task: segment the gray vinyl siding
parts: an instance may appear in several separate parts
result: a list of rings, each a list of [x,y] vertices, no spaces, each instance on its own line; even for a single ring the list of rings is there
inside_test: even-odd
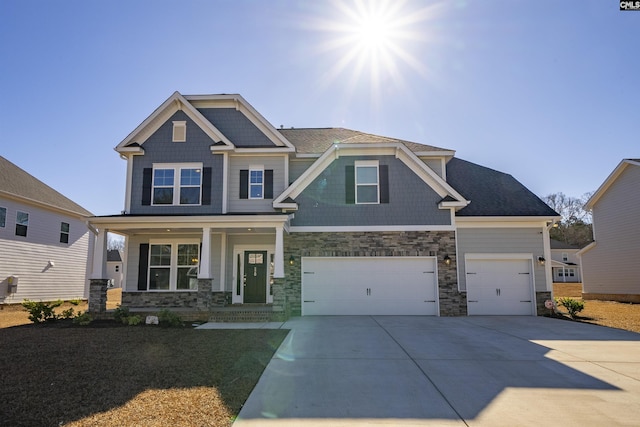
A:
[[[396,225],[451,225],[450,211],[439,209],[437,204],[443,199],[431,187],[422,180],[401,161],[392,156],[363,156],[359,157],[345,156],[335,160],[295,199],[299,207],[291,223],[295,226],[353,226]],[[353,166],[356,160],[378,160],[380,165],[388,165],[389,203],[373,204],[347,204],[345,188],[346,166]]]
[[[458,266],[459,272],[458,277],[460,290],[466,290],[465,254],[470,253],[476,253],[489,254],[493,253],[510,254],[532,254],[534,259],[544,255],[544,246],[542,228],[483,228],[471,229],[464,228],[457,230],[458,260]],[[545,267],[534,261],[535,291],[547,291]]]
[[[423,162],[439,176],[444,179],[443,164],[442,160],[440,159],[421,159]]]
[[[593,215],[594,235],[596,246],[582,255],[583,289],[584,293],[629,294],[640,294],[640,271],[638,267],[640,260],[640,199],[639,195],[640,181],[640,166],[629,165],[599,199],[593,209]]]
[[[0,226],[0,302],[11,303],[19,303],[26,299],[47,301],[61,299],[87,298],[87,265],[90,246],[93,237],[82,219],[13,200],[0,199],[0,206],[7,209],[5,228]],[[27,237],[15,236],[16,211],[29,213]],[[5,298],[8,283],[7,276],[18,276],[17,292]],[[60,243],[61,222],[69,223],[69,243]],[[54,263],[54,267],[48,267],[49,259]]]
[[[316,159],[311,159],[299,160],[291,160],[289,164],[289,184],[293,183],[297,179],[313,164]]]
[[[218,214],[222,212],[222,193],[223,161],[222,155],[212,155],[210,148],[213,142],[184,112],[178,111],[169,119],[151,136],[143,143],[144,155],[133,156],[130,214],[161,214],[165,215],[188,214]],[[145,168],[152,168],[154,163],[189,163],[192,162],[202,162],[203,167],[212,167],[211,200],[211,205],[191,206],[142,206],[143,184],[143,172]],[[187,121],[187,142],[172,142],[172,136],[173,126],[172,121]]]
[[[248,169],[252,165],[262,165],[265,170],[273,170],[273,194],[275,198],[285,190],[285,178],[284,174],[285,162],[287,161],[285,156],[264,156],[260,157],[246,156],[230,156],[229,161],[228,190],[228,213],[269,213],[274,212],[273,205],[273,199],[240,199],[239,195],[240,189],[240,170]]]
[[[197,110],[206,118],[220,131],[237,147],[241,148],[254,147],[273,147],[276,145],[242,113],[234,108],[202,108]]]

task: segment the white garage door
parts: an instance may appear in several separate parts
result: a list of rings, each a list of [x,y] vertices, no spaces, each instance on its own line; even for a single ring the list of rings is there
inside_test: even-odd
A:
[[[438,315],[437,292],[437,275],[434,258],[428,257],[303,257],[302,262],[302,315]]]
[[[513,259],[493,260],[466,260],[466,276],[468,311],[468,315],[534,315],[533,278],[530,259]]]

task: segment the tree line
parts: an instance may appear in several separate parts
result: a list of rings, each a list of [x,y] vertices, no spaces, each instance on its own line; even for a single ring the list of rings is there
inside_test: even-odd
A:
[[[581,248],[585,246],[593,241],[593,232],[591,211],[585,210],[584,206],[589,199],[593,194],[593,192],[584,193],[581,197],[574,197],[568,196],[561,192],[550,194],[541,199],[563,217],[558,226],[550,229],[550,238]]]

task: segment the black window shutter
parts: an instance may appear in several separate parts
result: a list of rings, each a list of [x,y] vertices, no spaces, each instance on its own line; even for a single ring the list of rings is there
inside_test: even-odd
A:
[[[355,204],[355,166],[345,166],[345,184],[346,204]]]
[[[249,171],[247,170],[240,170],[240,183],[239,198],[242,199],[248,199],[249,176]]]
[[[273,170],[265,170],[264,173],[264,198],[267,199],[273,199]]]
[[[202,175],[202,205],[211,205],[212,176],[212,167],[204,167]]]
[[[149,244],[140,244],[139,250],[138,283],[137,289],[143,291],[147,290],[147,277],[149,258]]]
[[[142,202],[141,200],[142,205],[151,205],[152,179],[152,168],[144,168],[143,173],[143,181]]]
[[[388,169],[388,165],[380,165],[379,168],[380,203],[389,203],[389,186]]]

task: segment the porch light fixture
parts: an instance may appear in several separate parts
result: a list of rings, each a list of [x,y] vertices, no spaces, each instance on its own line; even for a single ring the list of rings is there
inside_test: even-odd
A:
[[[544,257],[543,256],[539,256],[537,259],[539,265],[543,266],[545,265],[545,261],[546,261]]]
[[[293,255],[291,257],[290,255],[289,261],[289,265],[294,265],[295,263],[295,259]]]
[[[451,258],[447,255],[449,254],[445,255],[443,259],[445,264],[448,265],[452,264],[451,263]]]

